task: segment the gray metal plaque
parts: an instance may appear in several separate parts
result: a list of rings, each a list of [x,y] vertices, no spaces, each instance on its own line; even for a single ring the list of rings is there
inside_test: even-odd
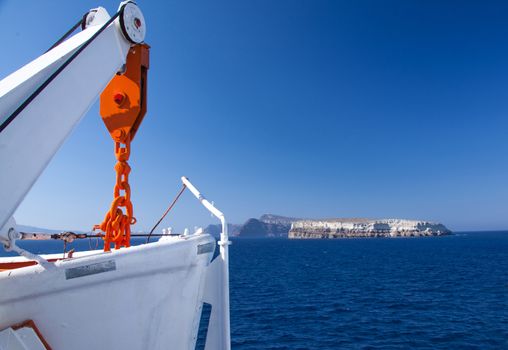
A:
[[[66,279],[70,279],[82,277],[101,273],[116,270],[116,264],[114,260],[110,260],[102,262],[71,268],[65,269],[65,273]]]
[[[197,254],[203,254],[211,252],[213,252],[215,248],[215,242],[208,242],[210,243],[202,244],[197,246]]]

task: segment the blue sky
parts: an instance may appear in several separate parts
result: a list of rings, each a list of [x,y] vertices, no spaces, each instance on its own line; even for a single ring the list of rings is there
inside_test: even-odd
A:
[[[267,213],[301,217],[382,217],[413,218],[440,221],[455,230],[506,229],[508,225],[508,54],[507,2],[383,1],[217,1],[139,1],[148,25],[147,41],[151,46],[148,113],[133,144],[131,181],[138,229],[150,229],[180,188],[179,176],[186,175],[236,223]],[[112,198],[114,156],[113,146],[99,116],[97,103],[53,160],[16,213],[18,223],[55,228],[86,229],[100,222]],[[40,55],[88,9],[101,5],[114,14],[118,2],[74,1],[2,1],[0,5],[4,53],[0,57],[0,78]],[[187,193],[163,225],[179,229],[215,222]]]

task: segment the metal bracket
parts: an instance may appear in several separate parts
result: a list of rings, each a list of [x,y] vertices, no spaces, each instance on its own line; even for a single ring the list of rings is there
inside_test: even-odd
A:
[[[39,255],[35,254],[23,249],[16,245],[16,241],[22,237],[21,233],[18,232],[14,227],[10,227],[8,231],[7,238],[4,237],[0,237],[0,241],[3,245],[6,251],[11,251],[15,252],[29,260],[35,261],[45,269],[49,269],[54,268],[54,264],[48,261]]]

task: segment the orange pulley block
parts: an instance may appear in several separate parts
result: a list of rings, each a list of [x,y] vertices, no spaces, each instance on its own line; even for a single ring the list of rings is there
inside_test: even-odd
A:
[[[131,191],[128,180],[130,169],[128,162],[131,150],[130,145],[146,113],[147,71],[149,67],[149,46],[145,44],[138,44],[131,47],[126,60],[125,71],[116,75],[100,95],[100,114],[115,143],[115,154],[117,161],[115,166],[116,176],[116,181],[114,189],[114,197],[111,206],[102,223],[93,227],[94,229],[103,231],[104,251],[110,251],[112,242],[117,249],[130,246],[131,225],[136,222],[131,201]]]

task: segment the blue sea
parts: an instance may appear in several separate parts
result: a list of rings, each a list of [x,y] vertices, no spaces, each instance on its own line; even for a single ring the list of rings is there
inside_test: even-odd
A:
[[[442,237],[386,239],[382,238],[322,240],[236,239],[230,247],[230,272],[232,348],[241,350],[272,349],[508,349],[508,232],[471,232]],[[61,251],[61,243],[51,242],[49,251]],[[34,251],[39,242],[28,242]],[[201,340],[196,348],[201,349],[203,344]]]
[[[444,237],[385,239],[291,240],[236,240],[231,247],[231,313],[233,349],[488,349],[508,349],[508,232],[477,232]]]

